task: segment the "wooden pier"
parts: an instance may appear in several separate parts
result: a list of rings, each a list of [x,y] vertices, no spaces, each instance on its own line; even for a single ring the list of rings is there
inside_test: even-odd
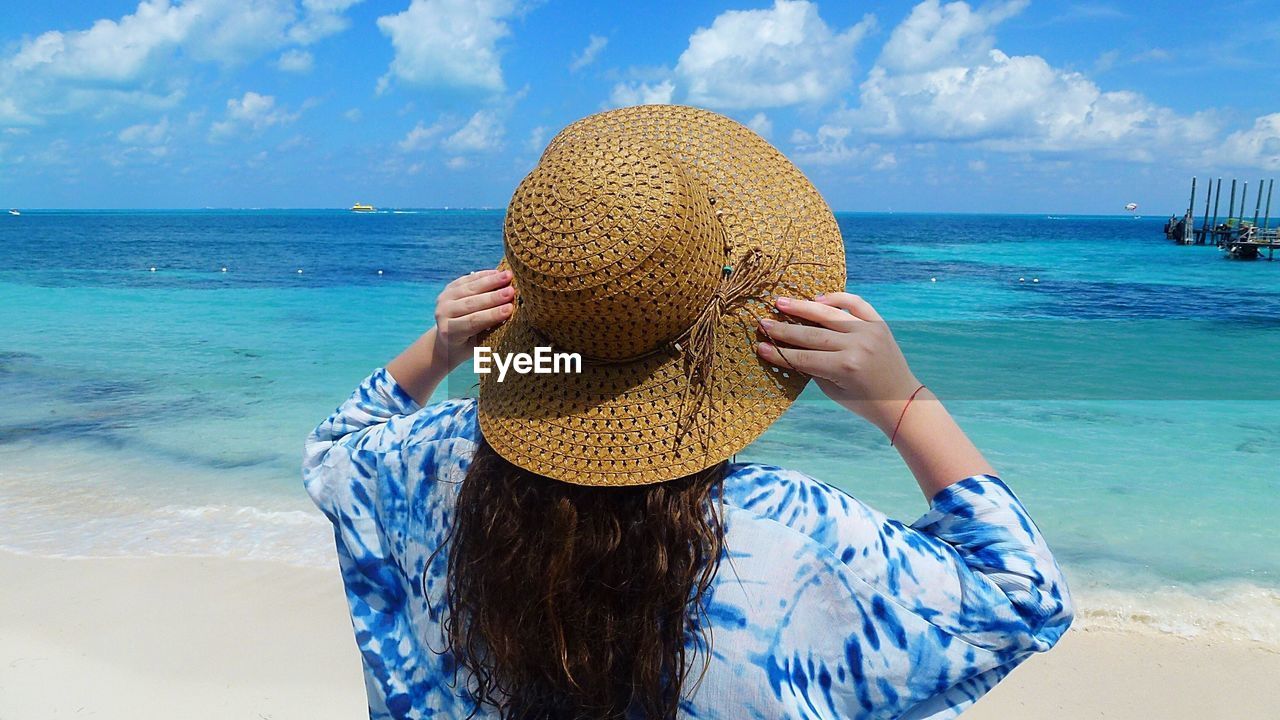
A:
[[[1218,178],[1215,185],[1211,180],[1205,194],[1203,217],[1197,228],[1196,218],[1197,179],[1192,177],[1190,203],[1182,217],[1171,216],[1164,229],[1167,238],[1178,244],[1189,245],[1214,245],[1222,249],[1229,258],[1251,260],[1264,256],[1271,261],[1280,247],[1280,221],[1277,228],[1270,227],[1270,214],[1275,180],[1260,180],[1257,185],[1251,220],[1247,217],[1248,181],[1244,181],[1241,187],[1239,208],[1236,207],[1237,179],[1231,180],[1227,212],[1223,222],[1219,222],[1220,203],[1222,192],[1222,179]],[[1263,208],[1263,188],[1265,184],[1266,188],[1265,212]],[[1209,214],[1212,200],[1212,222]]]

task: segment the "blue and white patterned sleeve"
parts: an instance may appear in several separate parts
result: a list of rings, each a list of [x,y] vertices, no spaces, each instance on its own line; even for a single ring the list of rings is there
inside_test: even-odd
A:
[[[303,476],[306,489],[319,508],[332,520],[336,520],[333,511],[347,499],[347,493],[363,493],[369,490],[366,482],[356,482],[376,476],[379,463],[392,451],[397,450],[412,426],[408,416],[422,408],[383,367],[368,376],[348,399],[308,435],[304,448]]]
[[[923,542],[919,553],[955,568],[954,573],[943,576],[944,582],[917,583],[904,571],[897,580],[899,592],[912,598],[916,607],[941,607],[947,610],[931,618],[934,624],[971,644],[1007,654],[1021,654],[1048,650],[1069,627],[1074,612],[1066,579],[1035,523],[1009,488],[995,476],[975,476],[951,485],[933,497],[929,511],[909,527],[909,532]]]
[[[1040,533],[1019,501],[1000,479],[990,475],[965,478],[935,495],[925,515],[910,526],[891,519],[840,490],[793,471],[759,465],[743,473],[739,481],[745,510],[776,520],[808,537],[843,570],[837,573],[853,597],[852,609],[830,612],[834,625],[801,635],[790,645],[803,645],[824,658],[813,671],[785,653],[786,641],[769,648],[764,665],[782,669],[770,675],[780,678],[777,697],[807,700],[813,687],[829,684],[831,694],[848,700],[840,716],[868,717],[897,707],[895,717],[934,720],[956,716],[1032,654],[1052,647],[1071,624],[1073,609],[1065,578]]]
[[[467,401],[449,401],[421,408],[384,368],[366,378],[351,396],[307,437],[303,467],[304,485],[309,495],[334,525],[336,548],[356,638],[364,666],[370,718],[400,718],[430,697],[435,708],[452,711],[459,698],[437,685],[444,659],[427,644],[440,650],[444,638],[425,638],[414,631],[425,603],[421,583],[429,554],[447,532],[448,492],[440,491],[438,480],[460,480],[467,463],[454,445],[469,447]],[[446,561],[438,555],[432,562],[434,576]],[[425,605],[430,613],[442,609]]]
[[[1043,537],[1019,500],[999,478],[985,475],[966,478],[935,494],[928,512],[909,526],[892,519],[843,492],[800,473],[770,467],[770,491],[749,500],[748,508],[780,519],[826,547],[863,580],[949,634],[975,646],[999,652],[1045,651],[1066,631],[1072,617],[1072,605],[1065,579]]]

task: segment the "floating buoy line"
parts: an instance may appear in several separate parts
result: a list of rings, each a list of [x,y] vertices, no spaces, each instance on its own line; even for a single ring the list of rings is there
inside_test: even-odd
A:
[[[222,266],[218,269],[220,273],[228,273],[230,269],[226,266]],[[148,266],[148,272],[158,272],[159,270],[158,266]],[[378,269],[374,272],[379,276],[383,276],[386,272],[382,269]],[[295,274],[300,275],[304,274],[304,269],[299,268],[295,270]]]

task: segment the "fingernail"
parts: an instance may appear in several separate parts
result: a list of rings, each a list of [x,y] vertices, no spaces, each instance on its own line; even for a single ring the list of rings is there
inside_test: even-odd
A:
[[[759,321],[760,326],[766,330],[772,329],[775,326],[776,322],[770,319],[761,318]]]
[[[758,350],[765,351],[770,351],[774,349],[771,343],[766,342],[762,342],[757,344]]]
[[[515,307],[510,304],[503,306],[502,311],[502,315],[510,315]]]
[[[819,294],[815,296],[815,300],[819,300],[819,301],[825,298],[825,293],[823,294]]]
[[[775,299],[775,305],[779,307],[784,307],[790,303],[790,299],[786,297],[781,297],[781,296]]]

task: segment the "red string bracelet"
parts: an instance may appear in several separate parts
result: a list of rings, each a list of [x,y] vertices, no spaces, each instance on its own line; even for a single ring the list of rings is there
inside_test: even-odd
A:
[[[895,425],[890,441],[891,446],[893,446],[896,439],[896,436],[907,411],[911,403],[921,391],[925,389],[925,385],[921,384],[909,397]]]

